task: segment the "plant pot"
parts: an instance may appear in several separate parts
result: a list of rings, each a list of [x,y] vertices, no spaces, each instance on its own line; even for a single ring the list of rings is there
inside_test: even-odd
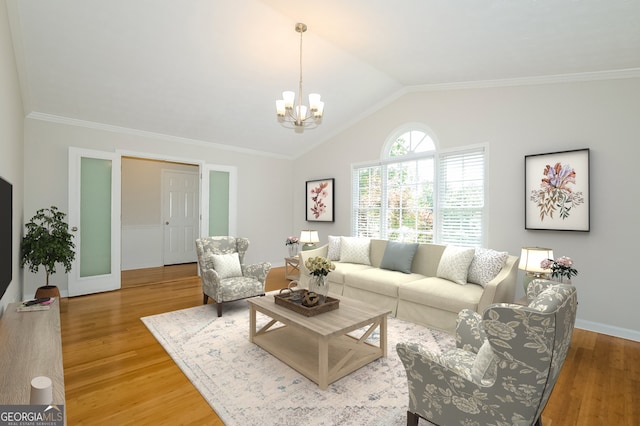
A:
[[[43,286],[38,288],[35,294],[35,298],[53,297],[60,298],[60,294],[59,290],[57,286],[50,285],[48,286]]]

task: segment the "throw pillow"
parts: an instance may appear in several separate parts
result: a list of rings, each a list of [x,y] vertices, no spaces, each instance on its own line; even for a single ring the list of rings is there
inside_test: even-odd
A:
[[[467,282],[478,284],[483,287],[497,275],[504,265],[508,256],[508,252],[499,252],[491,249],[483,248],[476,248],[474,257],[469,268]]]
[[[488,380],[495,376],[497,367],[497,358],[494,353],[488,340],[487,339],[479,349],[471,370],[471,376],[474,383],[481,383],[485,380]]]
[[[241,277],[242,275],[241,265],[240,265],[238,253],[234,251],[234,253],[218,255],[213,255],[214,270],[218,273],[220,279],[228,278],[233,277]]]
[[[327,256],[328,260],[335,261],[340,261],[340,247],[341,237],[337,236],[328,236],[328,251]]]
[[[404,243],[392,241],[388,241],[386,245],[383,257],[380,266],[381,269],[385,269],[403,272],[407,274],[411,273],[411,267],[414,256],[418,247],[418,243]]]
[[[341,237],[340,248],[340,262],[344,262],[368,265],[370,265],[370,258],[369,254],[370,248],[370,241],[368,238],[348,237]]]
[[[474,248],[466,248],[449,245],[445,249],[440,260],[437,271],[437,277],[443,278],[464,286],[467,282],[468,270],[473,258],[475,250]]]

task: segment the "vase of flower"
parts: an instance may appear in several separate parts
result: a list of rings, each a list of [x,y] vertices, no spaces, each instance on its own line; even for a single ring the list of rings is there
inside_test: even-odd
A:
[[[320,298],[319,303],[321,304],[325,303],[328,293],[328,280],[326,275],[317,275],[312,277],[310,281],[309,290],[316,293]]]
[[[320,296],[320,304],[324,303],[328,294],[329,288],[327,276],[329,273],[335,269],[335,265],[329,260],[323,257],[311,257],[305,261],[304,265],[309,271],[310,275],[309,286],[309,290],[316,293]]]
[[[285,244],[288,250],[288,253],[289,257],[293,257],[297,255],[298,253],[299,238],[292,236],[290,236],[286,239]]]
[[[566,284],[572,284],[571,278],[570,277],[562,276],[558,278],[559,282]]]
[[[546,259],[541,262],[541,268],[551,270],[551,280],[566,284],[572,284],[571,277],[577,275],[578,271],[573,266],[573,261],[570,257],[562,256],[554,260],[552,259]]]

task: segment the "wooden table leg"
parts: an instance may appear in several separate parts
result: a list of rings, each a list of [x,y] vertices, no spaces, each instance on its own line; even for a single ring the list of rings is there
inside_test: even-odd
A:
[[[318,341],[318,385],[321,390],[327,389],[328,385],[328,370],[329,372],[328,363],[328,356],[329,338],[319,338]]]
[[[387,356],[387,316],[386,314],[382,316],[382,319],[380,325],[380,346],[382,358]]]
[[[254,343],[254,337],[256,333],[256,311],[254,306],[250,304],[250,325],[249,336],[250,342]]]

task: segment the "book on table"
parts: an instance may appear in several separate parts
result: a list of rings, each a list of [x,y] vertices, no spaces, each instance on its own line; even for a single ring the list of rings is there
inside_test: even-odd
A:
[[[21,304],[17,306],[16,311],[21,312],[40,311],[49,310],[51,305],[55,301],[55,297],[46,297],[48,298],[35,299],[24,301]]]

